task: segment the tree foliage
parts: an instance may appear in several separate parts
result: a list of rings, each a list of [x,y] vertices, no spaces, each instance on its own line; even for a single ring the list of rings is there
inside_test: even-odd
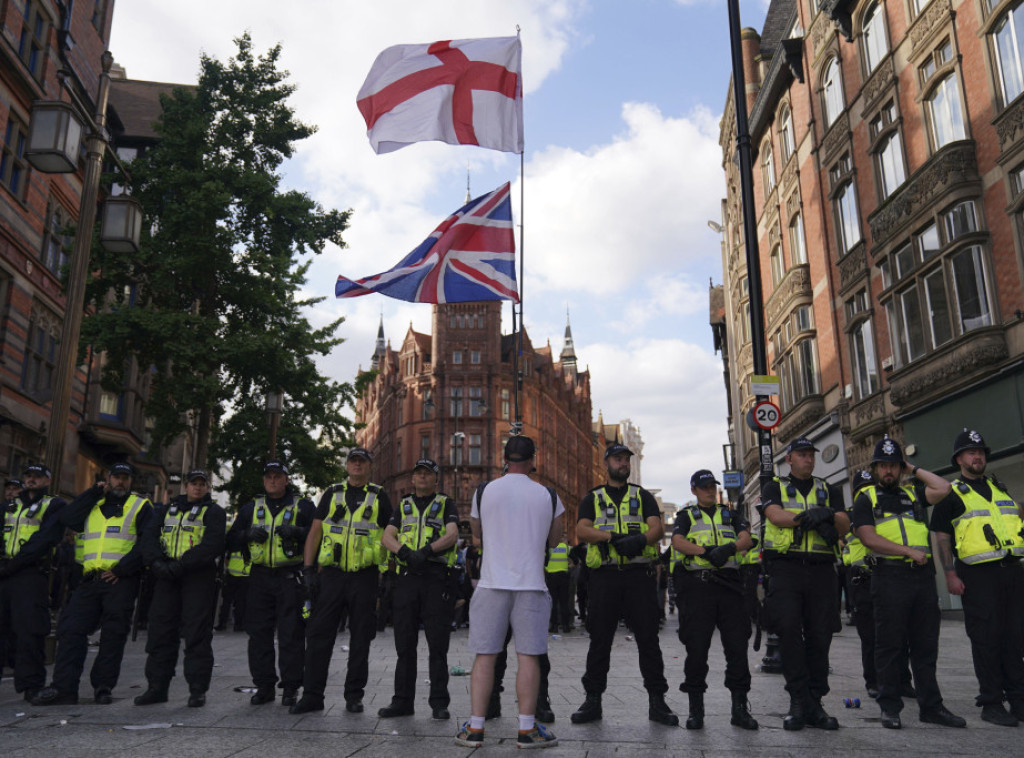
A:
[[[254,54],[248,34],[236,40],[237,54],[225,63],[202,55],[198,87],[177,89],[163,100],[163,114],[155,126],[160,142],[131,163],[130,193],[141,201],[145,216],[143,240],[137,256],[95,255],[99,266],[88,293],[97,310],[83,325],[83,341],[106,353],[102,381],[105,388],[118,392],[131,359],[152,370],[152,386],[145,414],[155,422],[154,441],[163,445],[194,426],[196,437],[195,466],[232,466],[234,473],[225,488],[235,496],[250,496],[259,489],[262,458],[266,458],[269,437],[263,405],[268,391],[283,390],[286,398],[279,434],[279,452],[310,485],[322,487],[341,476],[341,448],[350,442],[351,424],[342,411],[352,399],[352,386],[321,376],[313,360],[341,342],[335,333],[342,319],[314,330],[302,312],[324,298],[300,299],[311,255],[319,254],[329,241],[341,246],[350,213],[324,209],[303,192],[281,190],[279,168],[293,153],[293,145],[316,131],[298,120],[287,102],[294,89],[278,66],[280,45],[261,55]]]

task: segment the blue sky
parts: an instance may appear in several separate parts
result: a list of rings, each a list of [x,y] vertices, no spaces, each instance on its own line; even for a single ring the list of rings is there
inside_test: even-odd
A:
[[[719,357],[712,354],[707,295],[709,278],[721,282],[719,239],[705,223],[718,218],[724,189],[717,127],[727,95],[730,70],[727,10],[724,0],[378,0],[372,3],[323,0],[295,0],[284,15],[277,0],[174,1],[134,0],[117,3],[110,49],[131,78],[189,83],[196,80],[200,50],[223,60],[233,52],[232,39],[248,29],[259,51],[281,42],[283,64],[299,89],[291,101],[300,119],[319,126],[318,134],[298,145],[295,158],[285,167],[285,186],[302,189],[327,207],[354,209],[346,250],[329,249],[311,266],[308,292],[329,298],[309,315],[316,325],[345,315],[340,333],[347,341],[323,361],[323,368],[338,379],[351,380],[360,365],[367,367],[382,308],[386,334],[397,347],[410,323],[419,331],[429,331],[430,307],[374,297],[337,301],[332,297],[335,276],[362,277],[392,266],[465,200],[467,167],[474,197],[519,177],[519,156],[425,142],[379,157],[371,151],[354,97],[378,51],[395,44],[514,34],[517,24],[522,28],[526,129],[525,323],[535,344],[561,348],[566,309],[570,310],[577,355],[592,371],[594,414],[602,410],[606,422],[630,417],[644,436],[643,484],[678,504],[689,498],[688,476],[697,468],[722,469],[726,403]],[[761,29],[767,1],[741,0],[742,24]],[[517,186],[513,211],[519,219]]]

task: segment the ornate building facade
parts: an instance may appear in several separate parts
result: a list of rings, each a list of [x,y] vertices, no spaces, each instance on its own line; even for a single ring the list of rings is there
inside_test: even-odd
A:
[[[514,354],[516,337],[501,334],[501,302],[479,302],[434,305],[431,334],[416,333],[410,326],[397,350],[386,343],[382,321],[371,366],[373,372],[365,378],[356,408],[357,442],[374,454],[373,478],[395,498],[412,490],[411,475],[416,459],[429,456],[441,465],[440,489],[455,498],[461,518],[468,519],[473,490],[482,482],[501,476],[504,446],[515,418]],[[565,344],[556,361],[550,344],[536,349],[524,333],[520,368],[522,377],[519,402],[524,433],[538,443],[536,480],[555,488],[566,507],[566,525],[570,542],[575,542],[576,507],[583,494],[602,479],[595,480],[595,471],[603,472],[604,436],[593,431],[589,371],[579,369],[568,324]]]
[[[762,32],[744,28],[742,42],[754,170],[755,206],[770,372],[781,375],[783,419],[777,430],[778,449],[796,436],[810,436],[822,451],[817,472],[838,484],[869,463],[874,445],[886,432],[903,441],[912,462],[946,475],[953,471],[949,458],[953,438],[964,426],[980,430],[993,451],[990,468],[1016,492],[1024,491],[1024,297],[1024,96],[1024,69],[1015,39],[1024,31],[1024,4],[1019,0],[772,0]],[[735,109],[730,95],[720,127],[726,188],[722,219],[723,305],[719,331],[728,377],[732,440],[748,483],[747,496],[756,495],[758,464],[753,435],[742,421],[752,405],[749,302],[735,146]]]

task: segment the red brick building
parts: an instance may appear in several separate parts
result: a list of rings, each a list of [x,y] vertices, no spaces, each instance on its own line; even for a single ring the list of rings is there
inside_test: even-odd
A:
[[[1024,31],[1022,0],[772,0],[762,31],[743,29],[744,68],[754,163],[754,190],[770,372],[781,375],[783,419],[776,438],[780,446],[796,436],[811,436],[822,450],[818,469],[834,483],[845,483],[848,473],[867,465],[876,442],[887,432],[903,441],[913,462],[947,475],[953,436],[966,425],[981,431],[994,453],[989,467],[1018,492],[1024,482],[1024,374],[1024,224],[1024,67],[1016,40]],[[727,192],[723,205],[724,356],[727,362],[732,437],[753,494],[758,466],[753,436],[741,421],[752,404],[749,305],[735,146],[735,109],[730,95],[720,129]]]
[[[356,419],[361,425],[356,441],[374,454],[373,478],[395,498],[412,490],[411,472],[417,458],[431,457],[441,465],[440,489],[456,499],[461,518],[468,518],[472,494],[478,484],[502,475],[503,449],[515,417],[513,360],[514,336],[501,334],[501,305],[498,301],[434,305],[431,335],[408,330],[397,350],[386,344],[382,322],[371,366],[376,373],[357,400]],[[582,495],[599,481],[594,474],[603,471],[604,438],[592,430],[589,371],[579,370],[568,325],[565,346],[556,360],[550,345],[535,349],[527,334],[523,335],[521,407],[523,432],[538,444],[536,480],[555,489],[566,506],[569,542],[575,542],[575,509]]]

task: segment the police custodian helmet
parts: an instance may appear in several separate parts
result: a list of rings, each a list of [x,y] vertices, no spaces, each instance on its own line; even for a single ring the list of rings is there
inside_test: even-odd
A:
[[[902,463],[904,459],[902,449],[899,443],[885,435],[883,439],[876,445],[871,463],[873,464],[881,462]]]
[[[954,442],[952,455],[950,460],[953,466],[958,466],[956,459],[962,451],[973,449],[982,449],[988,457],[991,451],[980,434],[976,431],[964,428],[962,432],[957,435]]]

